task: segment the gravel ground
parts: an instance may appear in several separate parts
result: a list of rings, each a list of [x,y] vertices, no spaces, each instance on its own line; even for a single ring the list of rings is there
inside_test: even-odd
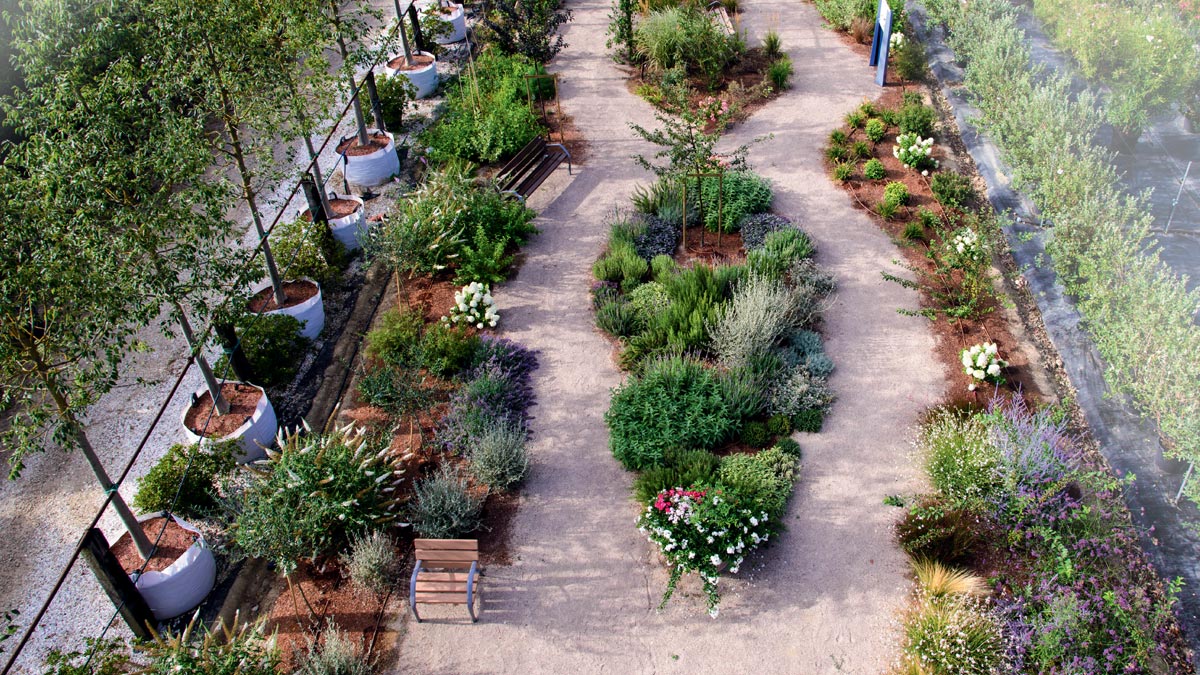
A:
[[[732,146],[773,133],[775,138],[752,147],[750,165],[774,182],[775,209],[799,223],[818,243],[818,260],[836,275],[840,290],[825,315],[826,348],[838,367],[829,381],[839,397],[820,435],[798,435],[804,450],[804,468],[787,516],[787,531],[737,576],[722,578],[722,615],[708,619],[698,583],[686,579],[666,611],[655,611],[667,574],[634,525],[638,508],[628,495],[631,478],[611,456],[602,416],[621,377],[611,360],[609,344],[594,330],[587,296],[590,266],[604,245],[607,217],[627,203],[633,185],[650,179],[629,157],[648,150],[626,123],[654,124],[649,105],[631,94],[604,46],[609,3],[603,0],[568,2],[576,18],[566,29],[567,47],[550,67],[562,74],[563,107],[589,144],[587,164],[570,179],[561,169],[533,200],[542,234],[530,244],[520,275],[497,292],[504,334],[540,351],[531,474],[523,490],[510,544],[516,564],[485,570],[480,624],[469,627],[462,607],[424,607],[425,624],[407,618],[399,663],[383,664],[388,672],[439,673],[825,673],[881,673],[895,655],[895,615],[909,594],[906,559],[893,542],[890,525],[897,512],[881,503],[885,495],[917,492],[919,481],[906,437],[921,411],[938,400],[946,384],[925,319],[897,315],[897,307],[917,308],[917,294],[880,279],[899,253],[892,242],[825,177],[820,151],[829,130],[864,98],[876,96],[871,70],[826,28],[810,3],[742,2],[751,43],[773,24],[797,66],[792,90],[734,129],[726,141]]]

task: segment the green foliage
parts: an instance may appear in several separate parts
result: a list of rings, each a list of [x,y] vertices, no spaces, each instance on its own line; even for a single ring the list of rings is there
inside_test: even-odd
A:
[[[811,428],[811,421],[803,420],[808,424],[803,424],[797,418],[809,410],[825,411],[833,400],[833,395],[823,378],[816,377],[803,367],[796,367],[779,382],[773,392],[769,409],[772,414],[782,414],[793,418],[793,426],[798,430],[805,431]]]
[[[885,199],[876,205],[876,213],[886,220],[892,220],[897,215],[900,205],[894,202]]]
[[[853,176],[854,166],[851,162],[838,162],[833,171],[834,178],[840,182],[846,182]]]
[[[521,482],[528,472],[529,462],[525,446],[527,433],[524,428],[511,422],[505,421],[490,426],[475,440],[470,452],[470,471],[476,479],[493,490],[508,491]]]
[[[488,6],[489,11],[482,16],[482,22],[487,29],[485,40],[497,47],[506,54],[521,55],[534,64],[548,63],[567,43],[559,30],[560,25],[571,21],[572,13],[556,0],[501,0]]]
[[[118,638],[97,639],[89,637],[84,639],[84,649],[80,651],[63,651],[56,648],[49,651],[45,659],[45,675],[122,675],[129,672],[131,664],[129,648],[124,639]]]
[[[744,145],[718,155],[716,147],[721,135],[716,131],[710,132],[706,131],[710,124],[709,113],[692,106],[686,92],[672,93],[665,102],[677,115],[666,114],[660,110],[654,113],[660,127],[654,130],[649,130],[632,122],[629,127],[642,139],[657,147],[652,159],[666,160],[666,164],[656,164],[644,155],[635,155],[634,160],[643,168],[653,172],[661,178],[682,179],[691,174],[724,171],[741,171],[746,169],[746,157],[749,147]],[[689,192],[689,205],[695,201]]]
[[[280,266],[280,273],[291,279],[309,278],[326,287],[340,283],[342,271],[346,264],[346,253],[341,243],[336,240],[328,226],[315,224],[308,220],[301,218],[294,221],[280,222],[271,233],[270,242],[274,255]]]
[[[420,311],[409,309],[388,309],[381,317],[378,327],[369,331],[366,335],[366,350],[368,355],[392,366],[414,365],[420,363],[420,340],[424,325],[424,320]]]
[[[908,509],[896,528],[897,536],[903,549],[914,559],[926,559],[951,564],[964,560],[978,540],[978,536],[972,527],[974,517],[968,512],[944,503],[935,498],[925,498]]]
[[[791,419],[785,415],[773,415],[767,421],[767,429],[772,435],[779,436],[786,436],[792,432],[792,426]]]
[[[710,452],[703,450],[668,450],[664,455],[663,463],[646,469],[634,479],[633,488],[635,498],[642,503],[652,502],[661,491],[673,488],[685,488],[698,484],[712,482],[716,477],[721,461]]]
[[[469,206],[473,186],[470,177],[470,166],[459,163],[452,163],[430,173],[420,187],[398,202],[395,213],[370,229],[365,247],[369,260],[382,260],[399,272],[411,277],[416,274],[432,274],[447,268],[459,254],[466,225],[462,221],[462,214]]]
[[[901,236],[905,241],[913,242],[924,241],[925,237],[925,229],[919,221],[908,221],[905,226]]]
[[[616,61],[628,63],[633,63],[637,56],[636,45],[634,37],[634,26],[635,0],[613,0],[612,8],[609,14],[609,24],[606,30],[606,47],[622,46],[623,50],[613,55]]]
[[[797,460],[801,458],[802,451],[798,442],[790,438],[780,438],[776,443],[774,447],[778,449],[785,454],[792,457]]]
[[[762,47],[764,55],[770,60],[773,61],[783,55],[782,42],[779,33],[773,28],[767,30],[762,39]]]
[[[307,653],[297,659],[297,668],[294,675],[372,675],[374,671],[373,660],[367,659],[356,639],[338,628],[336,623],[331,622],[322,632],[319,640],[314,636],[307,636]]]
[[[1003,665],[1006,647],[1005,638],[997,619],[992,616],[982,602],[968,597],[947,597],[943,598],[926,598],[904,624],[904,654],[910,663],[920,663],[920,672],[941,675],[989,675],[1000,671]]]
[[[880,180],[886,177],[886,169],[881,161],[873,158],[867,161],[863,167],[863,176],[872,180]]]
[[[773,61],[768,68],[767,75],[772,85],[776,91],[783,91],[790,87],[789,82],[794,72],[794,66],[790,57],[784,56]]]
[[[409,506],[409,516],[418,535],[425,538],[444,539],[459,538],[477,530],[482,524],[480,516],[486,494],[471,490],[465,478],[444,462],[438,472],[416,482],[413,499]]]
[[[608,251],[593,264],[592,273],[598,280],[611,282],[619,284],[635,284],[645,278],[649,270],[649,264],[637,252],[633,244],[626,240],[611,241]]]
[[[242,492],[235,497],[234,509],[238,513],[232,535],[236,546],[247,555],[271,560],[285,573],[291,573],[302,558],[314,559],[337,548],[352,537],[378,528],[393,518],[394,503],[391,493],[402,479],[399,459],[382,452],[362,432],[346,427],[326,433],[304,433],[298,430],[285,435],[277,452],[269,451],[270,466]]]
[[[419,141],[426,146],[430,157],[439,160],[454,158],[484,162],[495,162],[510,157],[543,131],[541,124],[528,105],[524,76],[533,64],[526,57],[506,55],[489,49],[476,58],[473,68],[468,68],[455,86],[451,86],[446,101],[446,112],[437,124],[421,134]]]
[[[756,371],[753,366],[734,367],[718,375],[718,383],[722,397],[731,418],[736,421],[746,420],[760,415],[767,407],[768,395],[766,384],[769,380],[768,376]]]
[[[846,114],[845,119],[846,124],[853,129],[862,128],[869,117],[861,110],[855,109]]]
[[[245,314],[238,318],[235,327],[240,345],[256,376],[256,383],[268,387],[286,385],[295,378],[299,364],[310,344],[310,340],[300,335],[301,323],[293,317],[281,314]],[[228,373],[228,358],[223,354],[214,365],[216,373]]]
[[[856,141],[851,148],[851,153],[855,159],[867,159],[871,157],[872,153],[870,145],[864,141]]]
[[[426,378],[422,376],[413,368],[384,365],[368,369],[359,380],[357,387],[360,394],[367,403],[383,410],[394,417],[401,417],[414,414],[430,405],[433,399],[432,394],[427,387]]]
[[[996,224],[975,214],[957,215],[957,229],[948,229],[941,221],[933,224],[934,235],[925,256],[933,262],[931,270],[897,262],[916,276],[916,282],[888,273],[882,273],[885,279],[913,289],[924,289],[934,301],[934,305],[917,312],[901,311],[906,314],[917,314],[931,318],[943,316],[951,320],[975,318],[993,310],[990,301],[996,294],[989,272],[993,248],[997,237]],[[961,253],[957,247],[961,243],[969,244]]]
[[[376,530],[352,537],[349,552],[341,555],[339,559],[348,572],[351,582],[358,588],[369,591],[382,598],[394,587],[398,578],[402,561],[395,541],[385,533]]]
[[[624,299],[607,302],[596,311],[596,324],[602,330],[618,338],[629,338],[639,333],[645,325],[637,309]]]
[[[770,207],[774,196],[769,181],[749,171],[730,171],[725,173],[721,179],[712,178],[702,179],[701,189],[697,191],[694,184],[689,185],[689,201],[697,200],[702,206],[705,226],[710,231],[716,232],[719,220],[726,233],[739,230],[742,221],[746,216],[766,212]]]
[[[649,282],[638,286],[626,296],[630,306],[642,320],[648,323],[668,308],[670,304],[670,298],[662,284],[655,282]]]
[[[507,236],[492,238],[483,226],[478,225],[471,243],[463,246],[459,257],[454,281],[458,285],[463,286],[476,282],[488,285],[500,283],[506,279],[515,256],[505,253],[512,247]]]
[[[884,197],[884,201],[897,206],[906,204],[910,196],[909,191],[906,185],[900,182],[890,182],[885,186]]]
[[[785,333],[799,325],[795,304],[796,298],[790,289],[778,278],[755,274],[748,277],[735,288],[732,298],[724,308],[718,320],[708,327],[713,349],[722,363],[728,367],[745,366],[754,354],[768,350],[778,342]],[[768,244],[775,237],[790,234],[800,234],[798,230],[785,230],[768,235]]]
[[[847,136],[845,132],[839,129],[836,129],[830,133],[829,141],[831,145],[844,145],[847,140]]]
[[[400,75],[377,77],[377,92],[380,99],[381,115],[385,125],[389,131],[396,132],[403,128],[404,114],[412,101],[416,100],[415,88],[407,77]]]
[[[895,56],[896,73],[905,80],[912,82],[920,81],[924,78],[928,70],[926,59],[926,52],[924,44],[920,41],[910,32],[906,37],[904,46]]]
[[[924,138],[932,137],[936,118],[936,110],[919,102],[905,103],[897,112],[897,123],[900,133],[909,134],[916,134]]]
[[[711,87],[718,81],[725,67],[737,54],[736,44],[716,24],[706,13],[692,5],[683,5],[652,12],[638,23],[634,36],[638,54],[663,72],[680,66],[705,78]]]
[[[773,518],[778,518],[783,511],[795,478],[795,459],[776,448],[753,454],[733,454],[722,459],[718,476],[718,481],[744,498],[762,508]]]
[[[846,146],[842,145],[831,145],[826,148],[825,152],[826,158],[835,163],[836,164],[840,164],[849,158],[850,152]]]
[[[887,132],[887,125],[882,119],[876,118],[872,118],[866,123],[865,132],[866,136],[874,143],[878,143],[883,140]]]
[[[438,322],[427,327],[421,340],[421,363],[429,371],[443,377],[449,377],[457,374],[467,367],[480,345],[480,338],[476,335],[472,335],[464,325],[450,325],[445,322]]]
[[[665,255],[659,255],[651,260],[652,278],[656,281],[667,278],[674,274],[679,268],[672,257]]]
[[[959,173],[944,170],[933,175],[930,182],[931,189],[934,197],[943,207],[952,208],[962,208],[971,202],[974,196],[974,190],[969,178]]]
[[[815,247],[809,237],[803,232],[795,228],[777,231],[767,235],[762,247],[750,251],[748,255],[748,266],[753,273],[772,279],[782,279],[797,261],[812,258],[815,254]]]
[[[753,448],[762,448],[768,445],[771,441],[772,437],[765,423],[757,421],[748,421],[743,426],[740,435],[741,442]]]
[[[873,23],[875,19],[877,4],[871,0],[815,0],[817,9],[825,20],[832,26],[842,31],[848,31],[855,19],[865,19]]]
[[[725,299],[729,280],[723,283],[714,269],[702,264],[698,264],[660,280],[670,300],[670,305],[647,325],[645,331],[630,343],[644,355],[660,351],[678,353],[706,348],[709,343],[708,327],[714,324],[718,315],[720,303]]]
[[[709,369],[698,362],[685,357],[671,357],[647,363],[640,376],[633,376],[615,390],[610,408],[604,417],[610,431],[610,444],[614,455],[627,469],[641,469],[662,463],[664,451],[673,447],[712,448],[728,436],[734,427],[715,378]]]
[[[999,453],[992,441],[991,432],[981,418],[948,411],[938,411],[922,427],[919,445],[932,486],[952,504],[967,508],[984,505],[997,489],[999,457]]]
[[[240,453],[236,440],[222,443],[189,445],[173,444],[139,481],[133,504],[141,513],[170,511],[186,518],[196,518],[210,515],[217,506],[216,487],[219,480],[232,472],[236,466],[235,455]]]
[[[140,675],[175,675],[181,673],[203,675],[277,675],[280,665],[280,656],[273,637],[266,636],[265,621],[261,620],[251,625],[244,624],[227,627],[220,620],[216,629],[211,630],[204,626],[196,628],[198,617],[194,616],[184,632],[176,634],[159,634],[153,641],[137,647],[149,661],[146,668],[138,671]]]

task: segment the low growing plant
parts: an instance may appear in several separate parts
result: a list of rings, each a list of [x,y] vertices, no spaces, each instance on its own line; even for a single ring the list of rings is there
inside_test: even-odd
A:
[[[504,420],[487,429],[475,440],[470,452],[470,471],[477,480],[491,489],[502,491],[508,491],[521,482],[528,472],[529,462],[525,447],[527,432],[523,426]]]
[[[416,533],[423,538],[444,539],[460,538],[479,529],[482,523],[480,517],[486,493],[481,494],[471,490],[464,477],[447,464],[443,464],[439,471],[428,477],[417,481],[414,490],[414,496],[409,505],[409,515]]]
[[[880,180],[886,177],[886,169],[881,161],[873,158],[867,161],[863,166],[863,175],[867,178],[873,180]]]
[[[943,171],[933,175],[930,181],[930,186],[933,194],[938,203],[947,208],[961,208],[970,203],[974,196],[974,191],[970,181],[966,176],[955,172]]]
[[[865,128],[865,133],[868,139],[874,143],[879,143],[886,136],[887,130],[887,124],[882,120],[877,118],[873,118],[867,121]]]
[[[914,170],[921,171],[924,175],[928,175],[928,170],[938,167],[939,161],[932,159],[933,143],[933,138],[921,138],[918,134],[904,133],[897,136],[896,143],[893,149],[893,156],[900,160],[902,164]]]
[[[173,444],[167,451],[138,482],[138,489],[132,504],[142,513],[169,511],[187,518],[207,517],[217,506],[217,485],[220,479],[233,472],[236,466],[235,455],[241,451],[235,440],[220,443],[187,445]]]
[[[285,314],[244,314],[235,321],[235,330],[242,350],[254,373],[256,384],[267,387],[281,386],[291,383],[296,376],[301,360],[312,341],[299,334],[302,325],[299,320]],[[222,354],[214,364],[216,373],[231,373],[227,355]]]
[[[402,561],[397,549],[396,542],[388,535],[378,530],[374,530],[365,534],[357,535],[351,539],[349,552],[341,554],[340,561],[347,571],[351,581],[357,587],[370,592],[381,598],[385,596],[393,589],[398,577]]]

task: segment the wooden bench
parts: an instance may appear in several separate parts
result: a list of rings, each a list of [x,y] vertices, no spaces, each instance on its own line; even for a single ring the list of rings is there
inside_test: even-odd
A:
[[[556,143],[550,143],[545,139],[539,137],[531,141],[515,156],[501,168],[497,175],[496,181],[497,189],[503,194],[511,194],[524,201],[544,182],[563,161],[567,161],[569,174],[573,172],[570,155],[564,145]]]
[[[732,36],[736,34],[736,29],[726,9],[720,0],[715,0],[707,5],[707,9],[717,23],[725,32],[727,36]]]
[[[478,540],[464,540],[416,539],[414,543],[416,560],[410,583],[410,609],[418,622],[422,621],[417,610],[417,603],[434,604],[466,604],[473,623],[478,621],[474,610],[474,600],[478,584],[479,567]]]

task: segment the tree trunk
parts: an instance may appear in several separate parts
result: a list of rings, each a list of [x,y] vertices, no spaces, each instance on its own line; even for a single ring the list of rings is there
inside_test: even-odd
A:
[[[386,123],[383,118],[381,101],[378,94],[375,77],[373,71],[368,71],[365,77],[365,83],[375,122],[375,126],[381,131],[386,132],[387,130]]]
[[[348,70],[347,78],[358,131],[359,144],[365,148],[369,143],[369,139],[361,102],[355,83],[353,72]],[[343,37],[340,32],[340,22],[336,0],[331,0],[330,5],[334,24],[338,34],[337,39],[338,48],[343,60],[343,68],[349,61],[347,48]]]
[[[400,0],[394,0],[396,14],[404,56],[406,66],[412,67],[412,51],[408,39],[407,32],[403,24],[404,20],[404,14],[400,6]]]
[[[211,368],[203,354],[202,345],[197,344],[196,338],[183,310],[182,306],[176,303],[176,307],[180,313],[179,318],[180,325],[190,349],[200,369],[207,388],[214,401],[214,405],[219,415],[229,414],[230,406],[222,394],[221,389],[213,373]]]

